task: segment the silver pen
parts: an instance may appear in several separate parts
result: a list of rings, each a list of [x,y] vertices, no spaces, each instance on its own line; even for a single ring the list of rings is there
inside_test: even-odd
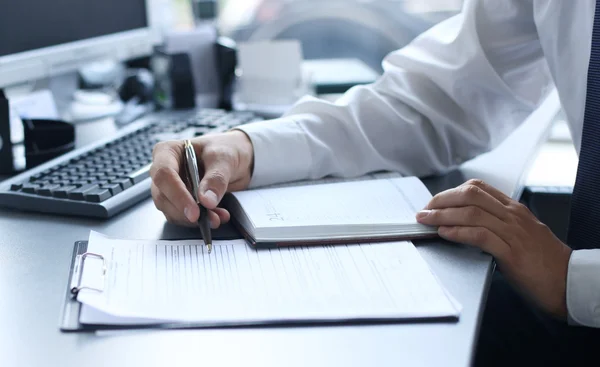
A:
[[[199,195],[199,191],[200,179],[198,166],[195,151],[190,140],[185,140],[184,144],[188,182],[188,187],[200,210],[200,215],[197,223],[199,227],[201,234],[210,255],[212,248],[212,239],[209,219],[208,216],[208,211],[204,206],[200,204]]]

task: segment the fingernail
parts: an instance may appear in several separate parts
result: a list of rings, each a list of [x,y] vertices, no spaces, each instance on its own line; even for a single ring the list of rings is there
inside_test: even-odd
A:
[[[184,214],[187,219],[191,222],[194,222],[194,218],[192,218],[192,210],[190,207],[186,207],[185,209],[184,207]]]
[[[204,195],[208,200],[211,207],[212,208],[216,207],[218,204],[218,198],[216,194],[211,190],[207,190],[204,194]]]
[[[417,213],[417,219],[423,219],[427,217],[431,212],[431,210],[423,210]]]

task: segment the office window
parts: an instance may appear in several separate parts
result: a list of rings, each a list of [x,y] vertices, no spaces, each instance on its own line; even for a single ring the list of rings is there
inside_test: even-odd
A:
[[[297,39],[301,41],[305,59],[353,57],[360,59],[377,71],[381,71],[381,61],[386,54],[405,45],[416,36],[433,25],[459,12],[464,0],[264,0],[219,0],[219,18],[218,23],[222,34],[231,37],[237,41],[284,39]],[[191,21],[189,9],[189,0],[173,0],[176,22],[181,26],[188,25]]]

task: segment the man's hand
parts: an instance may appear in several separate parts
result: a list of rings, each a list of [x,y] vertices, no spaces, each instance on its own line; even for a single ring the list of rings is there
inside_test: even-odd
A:
[[[200,137],[192,140],[199,162],[200,173],[202,177],[199,192],[200,201],[209,211],[210,220],[212,228],[217,228],[220,224],[229,221],[230,215],[225,209],[217,207],[226,192],[246,189],[250,181],[253,161],[253,148],[250,140],[245,133],[236,130],[230,132]],[[195,225],[199,216],[199,209],[181,177],[184,158],[184,141],[172,141],[158,143],[153,149],[153,162],[150,172],[152,179],[151,193],[156,207],[163,212],[169,222],[188,226]]]
[[[417,215],[417,219],[420,223],[439,227],[438,232],[442,238],[478,247],[494,256],[500,269],[523,293],[527,297],[546,311],[560,318],[566,318],[566,280],[571,249],[564,244],[523,205],[511,199],[496,189],[481,181],[472,180],[456,188],[441,193],[435,196],[422,212]]]

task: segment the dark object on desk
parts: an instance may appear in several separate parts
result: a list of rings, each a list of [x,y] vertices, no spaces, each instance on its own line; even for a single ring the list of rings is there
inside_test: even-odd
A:
[[[232,91],[237,59],[235,42],[227,37],[219,37],[215,26],[210,22],[203,21],[193,29],[183,32],[172,32],[165,35],[164,45],[156,48],[150,62],[151,68],[157,81],[156,103],[162,108],[181,109],[196,107],[203,108],[221,108],[227,110],[231,110]]]
[[[26,169],[30,169],[66,153],[74,148],[75,133],[72,125],[61,121],[36,119],[21,120],[14,110],[11,114],[9,101],[0,89],[0,174],[14,174]]]
[[[23,120],[25,136],[25,146],[26,168],[31,169],[51,160],[67,153],[74,149],[75,143],[75,129],[72,125],[62,121],[34,119]]]
[[[23,146],[24,141],[17,142],[13,137],[12,126],[16,125],[21,126],[21,121],[12,122],[11,119],[19,119],[15,114],[11,115],[9,100],[5,97],[4,93],[0,88],[0,174],[9,174],[25,169],[24,156],[24,148],[21,149],[20,157],[15,156],[15,153],[19,153],[18,150],[12,149],[17,145]]]
[[[124,125],[134,121],[146,114],[154,111],[154,98],[155,82],[154,77],[150,71],[146,69],[136,69],[130,70],[129,74],[125,79],[119,88],[118,93],[121,100],[125,102],[123,110],[115,116],[115,122],[119,125]]]
[[[541,222],[547,225],[560,240],[566,243],[571,203],[571,198],[573,187],[567,186],[530,186],[525,188],[521,200]]]
[[[236,44],[232,39],[225,37],[220,37],[217,41],[216,45],[217,69],[221,85],[219,107],[228,111],[232,110],[232,100],[234,91],[235,77],[235,72],[237,65],[237,55]]]
[[[129,75],[125,78],[118,91],[120,97],[123,102],[127,102],[135,98],[141,103],[145,103],[152,102],[154,98],[154,90],[155,84],[153,75],[149,70],[143,69],[133,69],[135,70],[130,70]]]
[[[240,124],[260,120],[250,113],[227,113],[221,110],[204,109],[199,111],[169,112],[158,113],[132,125],[113,137],[58,158],[35,169],[21,174],[0,184],[0,206],[24,210],[80,216],[108,218],[149,197],[151,181],[149,177],[152,148],[159,141],[167,139],[181,139],[192,131],[197,137],[206,133],[223,131]]]
[[[196,107],[195,97],[196,93],[189,55],[185,53],[170,54],[158,48],[152,57],[151,65],[156,80],[155,101],[158,107],[165,109],[187,109]]]

